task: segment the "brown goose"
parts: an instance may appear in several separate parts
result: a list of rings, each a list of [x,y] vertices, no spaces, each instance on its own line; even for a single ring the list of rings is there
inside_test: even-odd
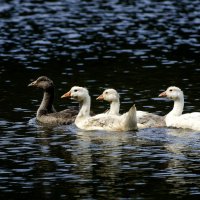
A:
[[[37,111],[36,117],[37,121],[43,123],[43,124],[54,125],[59,125],[70,124],[74,122],[77,114],[78,114],[78,110],[68,109],[58,112],[57,113],[53,105],[54,97],[54,84],[52,80],[45,76],[40,76],[39,78],[28,85],[29,86],[43,89],[44,92],[42,101]]]

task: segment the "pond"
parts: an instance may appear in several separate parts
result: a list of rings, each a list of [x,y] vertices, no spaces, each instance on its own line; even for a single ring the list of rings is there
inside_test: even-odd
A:
[[[196,111],[200,112],[200,17],[200,2],[196,0],[124,0],[51,0],[47,1],[35,0],[2,0],[0,6],[0,107],[0,199],[7,199],[143,199],[200,199],[200,158],[200,135],[197,131],[167,128],[150,128],[126,132],[83,131],[75,127],[75,125],[51,127],[39,125],[35,122],[35,115],[42,98],[42,91],[27,87],[29,83],[42,75],[46,75],[54,81],[56,88],[55,100],[54,104],[57,110],[62,110],[68,107],[78,107],[76,102],[59,98],[74,85],[88,87],[92,100],[92,110],[96,113],[102,113],[108,108],[108,104],[104,102],[99,102],[94,99],[106,88],[114,88],[120,93],[121,113],[126,112],[134,102],[137,109],[165,116],[172,108],[173,102],[157,96],[169,86],[174,85],[179,87],[184,91],[185,103],[184,113]]]

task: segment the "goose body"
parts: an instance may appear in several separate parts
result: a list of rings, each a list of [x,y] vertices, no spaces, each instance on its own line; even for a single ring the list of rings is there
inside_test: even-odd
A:
[[[41,103],[37,111],[36,118],[37,121],[43,124],[53,125],[57,125],[70,124],[74,122],[77,114],[78,114],[78,111],[72,109],[68,109],[58,112],[57,113],[53,105],[54,97],[54,85],[52,80],[45,76],[42,76],[28,85],[29,86],[43,89],[43,98]]]
[[[80,103],[80,110],[75,120],[75,123],[78,128],[86,130],[96,130],[117,131],[122,131],[137,130],[136,111],[136,109],[134,105],[130,108],[128,112],[124,114],[119,116],[111,114],[109,116],[107,113],[96,115],[91,117],[90,114],[91,99],[90,97],[87,89],[82,87],[77,86],[73,86],[70,91],[64,94],[61,98],[65,98],[66,97],[74,99]]]
[[[150,113],[143,111],[136,111],[137,120],[137,124],[138,128],[144,128],[157,127],[161,127],[165,126],[165,124],[164,117],[160,116]],[[109,102],[110,104],[110,109],[105,113],[109,114],[112,114],[119,115],[120,105],[119,97],[120,99],[120,97],[118,93],[115,89],[106,89],[98,98],[97,96],[97,100],[104,100]]]
[[[163,92],[158,96],[162,97],[166,97],[174,101],[174,105],[172,110],[167,114],[165,118],[166,124],[169,127],[173,127],[187,129],[191,129],[200,131],[200,112],[196,112],[184,114],[182,114],[184,107],[184,98],[183,91],[179,88],[174,86],[170,86],[166,91]]]
[[[151,113],[143,111],[137,111],[137,115],[138,127],[141,128],[155,128],[162,127],[166,126],[166,124],[163,116],[161,116]]]

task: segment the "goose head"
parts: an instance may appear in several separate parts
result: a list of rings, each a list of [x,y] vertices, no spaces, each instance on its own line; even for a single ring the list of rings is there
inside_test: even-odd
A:
[[[61,96],[61,98],[70,98],[75,100],[79,102],[81,102],[85,100],[89,95],[89,93],[87,89],[83,87],[75,86],[74,86],[70,89],[71,90]]]
[[[52,80],[45,76],[40,76],[38,79],[32,82],[27,86],[31,87],[35,87],[40,88],[44,90],[47,90],[51,88],[54,88],[54,85]]]
[[[170,99],[175,101],[183,99],[183,93],[181,89],[177,87],[173,86],[169,86],[171,87],[168,87],[166,91],[162,92],[163,93],[159,94],[159,97],[166,97]]]
[[[106,89],[98,98],[97,96],[97,100],[103,100],[107,101],[111,103],[112,102],[119,101],[119,97],[120,99],[118,92],[114,89]]]

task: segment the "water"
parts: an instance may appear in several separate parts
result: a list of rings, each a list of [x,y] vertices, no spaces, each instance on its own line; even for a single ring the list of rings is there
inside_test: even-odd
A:
[[[187,0],[180,1],[142,0],[128,1],[112,0],[108,1],[92,0],[73,1],[57,0],[42,1],[36,0],[5,0],[0,2],[0,113],[0,199],[170,199],[184,198],[199,199],[200,193],[200,173],[199,166],[200,136],[198,132],[188,130],[161,128],[163,129],[146,129],[135,132],[117,133],[97,131],[80,131],[75,126],[47,127],[37,125],[34,118],[42,96],[41,91],[26,87],[30,82],[39,76],[46,75],[53,79],[56,86],[56,93],[55,106],[59,111],[69,106],[78,106],[75,102],[60,99],[60,96],[74,85],[84,86],[88,88],[92,97],[92,108],[96,113],[103,112],[107,107],[106,103],[98,102],[94,99],[106,88],[112,87],[118,90],[121,96],[121,112],[125,112],[134,102],[139,110],[144,110],[158,114],[165,115],[172,108],[172,102],[158,98],[158,94],[169,86],[174,85],[181,87],[185,95],[185,112],[199,111],[200,43],[200,0],[191,1]]]

